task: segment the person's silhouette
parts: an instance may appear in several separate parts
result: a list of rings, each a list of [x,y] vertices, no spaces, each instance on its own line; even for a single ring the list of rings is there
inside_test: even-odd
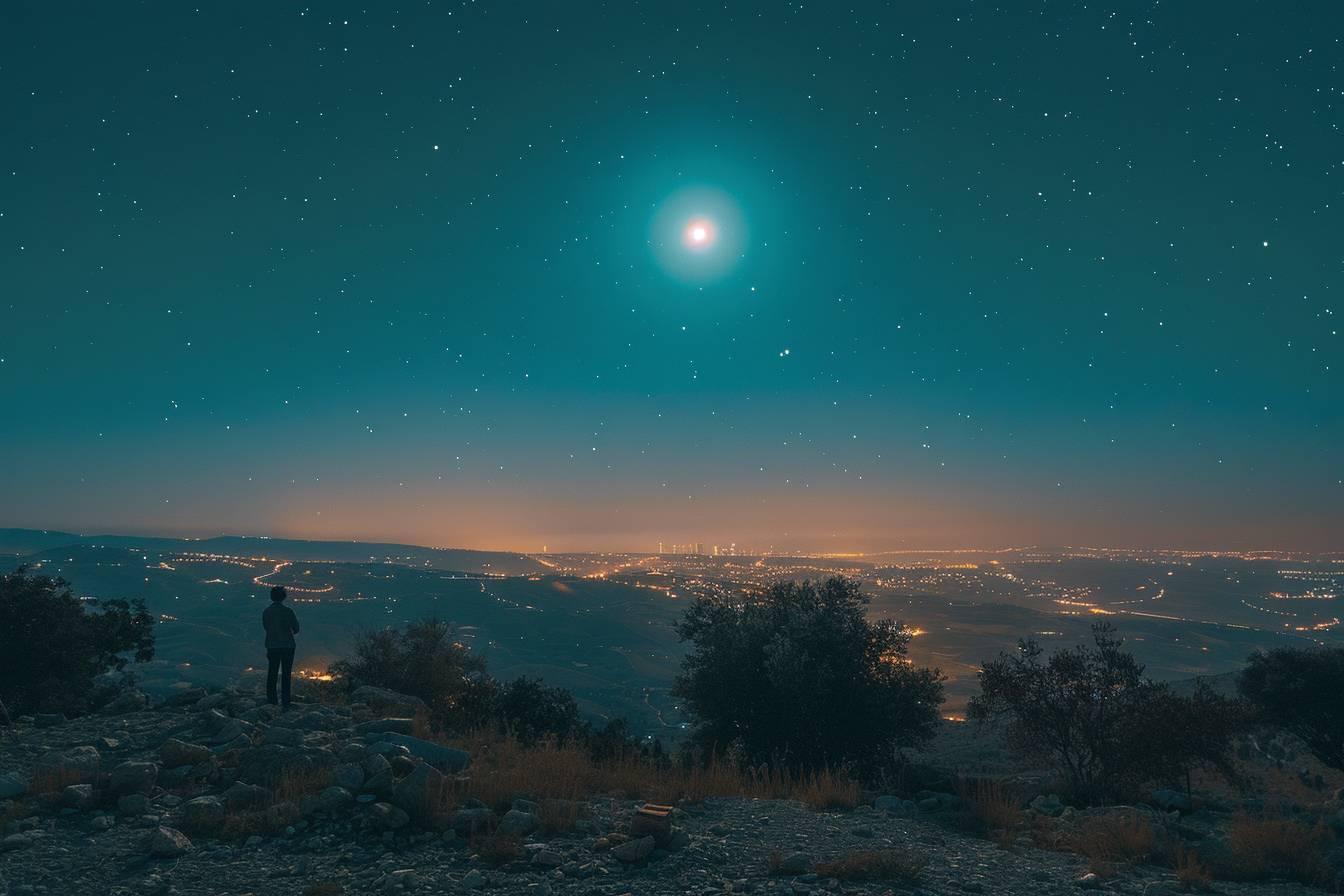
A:
[[[267,682],[267,700],[272,705],[277,705],[277,676],[282,675],[280,687],[280,704],[287,709],[291,702],[291,677],[295,648],[294,634],[300,630],[296,615],[289,607],[282,605],[287,595],[284,587],[276,586],[271,589],[271,604],[263,611],[262,620],[266,635],[265,643],[268,661]]]

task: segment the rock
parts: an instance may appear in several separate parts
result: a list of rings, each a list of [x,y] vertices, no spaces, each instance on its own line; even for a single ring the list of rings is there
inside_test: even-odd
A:
[[[146,814],[150,807],[149,797],[144,794],[134,793],[120,797],[117,803],[117,809],[120,814],[131,816],[138,816]]]
[[[165,768],[174,768],[182,766],[188,766],[210,761],[214,757],[209,747],[184,741],[176,738],[169,738],[160,746],[159,757]]]
[[[116,822],[115,816],[107,815],[103,815],[93,819],[90,826],[97,831],[105,831],[115,826]]]
[[[1030,801],[1029,807],[1040,814],[1052,817],[1058,816],[1063,812],[1065,807],[1057,794],[1039,795]]]
[[[1159,789],[1152,792],[1149,802],[1165,811],[1177,811],[1183,813],[1190,813],[1193,809],[1192,799],[1186,794],[1172,789]]]
[[[292,747],[300,747],[304,745],[305,735],[303,731],[295,728],[273,726],[266,731],[262,739],[263,744],[277,744]]]
[[[472,869],[465,874],[460,883],[461,888],[472,890],[482,888],[485,884],[484,876],[479,869]]]
[[[67,786],[62,792],[61,801],[63,806],[81,811],[90,808],[94,803],[93,787],[89,784],[76,784]]]
[[[178,690],[164,699],[164,706],[181,707],[196,704],[196,708],[201,708],[198,703],[208,695],[203,687],[188,687]]]
[[[654,838],[650,835],[637,839],[632,839],[613,848],[611,852],[613,856],[621,862],[630,863],[635,863],[645,860],[653,851],[656,845]]]
[[[299,748],[273,744],[268,744],[243,750],[238,761],[238,778],[248,783],[271,787],[275,787],[284,773],[289,772],[304,775],[313,775],[335,766],[335,758],[330,752],[309,747]]]
[[[377,754],[371,754],[364,760],[362,768],[365,778],[361,787],[362,791],[381,795],[390,793],[394,780],[392,769],[390,763],[384,756]]]
[[[149,793],[153,788],[158,775],[158,767],[155,763],[140,761],[128,761],[120,764],[114,768],[109,777],[109,789],[115,795],[122,795],[130,793]]]
[[[38,713],[33,718],[34,725],[39,728],[48,728],[63,724],[67,721],[66,717],[62,714],[58,713]]]
[[[206,833],[215,831],[222,825],[227,815],[225,803],[219,798],[214,796],[202,796],[187,801],[180,806],[178,811],[183,827],[194,833]]]
[[[79,746],[66,751],[53,750],[43,754],[37,762],[37,768],[58,772],[67,777],[77,777],[83,781],[92,780],[97,774],[101,765],[101,757],[97,749],[91,746]]]
[[[782,858],[773,869],[777,874],[794,876],[808,873],[811,866],[811,861],[807,853],[795,852]]]
[[[1074,882],[1078,887],[1084,889],[1100,889],[1102,885],[1102,880],[1096,873],[1088,872]]]
[[[379,712],[389,713],[398,717],[413,717],[420,713],[429,711],[427,704],[420,698],[373,686],[362,686],[351,693],[351,702],[362,703]]]
[[[193,708],[197,711],[206,711],[224,706],[229,701],[229,696],[222,692],[201,697],[195,704]]]
[[[547,848],[544,848],[537,851],[532,858],[531,863],[540,867],[549,868],[559,867],[565,864],[565,857],[558,852]]]
[[[148,697],[141,691],[130,688],[123,690],[100,710],[101,714],[107,716],[124,714],[141,711],[148,707],[149,701]]]
[[[4,837],[0,842],[0,853],[21,849],[30,846],[32,841],[27,835],[20,833],[16,833]]]
[[[305,797],[300,803],[300,810],[304,816],[317,812],[335,813],[350,806],[354,801],[353,795],[343,787],[333,785],[325,789],[321,793]]]
[[[158,858],[174,858],[182,855],[193,848],[189,838],[180,831],[170,827],[160,826],[146,838],[145,850],[150,856]]]
[[[498,833],[515,837],[523,837],[532,833],[540,826],[540,822],[536,815],[515,809],[511,809],[501,818],[497,829]]]
[[[447,783],[446,777],[431,765],[424,763],[419,763],[413,772],[394,785],[390,802],[406,811],[416,821],[428,819],[440,806]]]
[[[231,812],[252,810],[264,807],[270,801],[270,792],[263,787],[249,784],[239,781],[229,787],[224,793],[226,809]]]
[[[354,793],[358,793],[364,783],[364,773],[360,765],[352,763],[344,763],[337,766],[333,775],[335,783]]]
[[[466,768],[470,760],[470,754],[464,751],[444,746],[412,736],[389,733],[380,738],[380,742],[405,747],[411,756],[421,759],[443,771],[450,772],[460,771]]]
[[[412,735],[414,731],[414,718],[380,718],[355,725],[354,730],[357,735],[369,735],[387,733],[392,733],[404,735]]]
[[[408,755],[393,755],[388,757],[394,776],[400,778],[410,774],[416,767],[418,761]]]
[[[376,802],[370,808],[369,817],[374,827],[380,830],[398,830],[407,825],[410,821],[409,815],[399,807],[383,802]]]
[[[5,800],[17,798],[23,796],[28,792],[29,786],[27,781],[17,773],[13,772],[0,773],[0,800]]]

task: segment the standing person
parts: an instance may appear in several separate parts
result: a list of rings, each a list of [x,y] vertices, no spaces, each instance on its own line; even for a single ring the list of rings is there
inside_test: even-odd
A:
[[[272,705],[277,705],[277,677],[279,673],[283,676],[280,688],[280,703],[284,709],[288,709],[291,702],[291,675],[295,649],[294,635],[300,630],[296,615],[289,607],[282,605],[288,594],[282,586],[276,586],[271,589],[271,604],[263,611],[262,620],[266,635],[265,643],[268,661],[267,684],[267,700]]]

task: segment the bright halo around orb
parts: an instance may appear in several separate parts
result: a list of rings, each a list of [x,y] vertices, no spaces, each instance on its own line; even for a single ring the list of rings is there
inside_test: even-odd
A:
[[[658,207],[651,226],[650,244],[660,265],[667,273],[684,282],[701,285],[717,280],[728,274],[742,258],[746,242],[746,230],[741,213],[735,201],[721,190],[705,187],[685,188],[671,196]]]

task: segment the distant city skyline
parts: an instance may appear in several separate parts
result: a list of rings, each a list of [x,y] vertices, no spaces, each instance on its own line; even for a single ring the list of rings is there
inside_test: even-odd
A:
[[[1344,345],[1339,336],[1344,189],[1340,47],[1333,5],[1284,11],[1267,2],[1150,6],[1135,14],[1087,5],[730,4],[618,4],[590,16],[567,4],[367,6],[207,5],[17,4],[0,34],[0,102],[11,138],[0,142],[0,406],[0,525],[193,535],[234,532],[522,551],[647,550],[662,540],[828,552],[1032,544],[1331,551],[1344,541]]]

